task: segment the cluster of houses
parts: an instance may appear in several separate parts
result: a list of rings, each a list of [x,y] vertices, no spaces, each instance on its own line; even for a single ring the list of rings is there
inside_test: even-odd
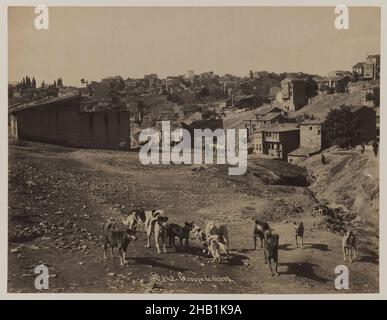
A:
[[[380,75],[380,55],[368,55],[365,61],[356,63],[353,67],[352,69],[352,73],[356,79],[363,80],[375,80],[379,79]]]
[[[206,128],[214,130],[223,127],[223,118],[232,113],[255,109],[255,117],[245,122],[253,152],[262,156],[297,163],[331,146],[323,118],[314,118],[298,122],[290,115],[309,104],[314,96],[338,93],[361,93],[361,106],[352,106],[351,111],[358,114],[361,120],[361,128],[358,137],[358,141],[368,141],[379,136],[380,121],[379,100],[379,85],[380,55],[369,55],[364,62],[358,63],[354,66],[352,72],[342,71],[334,71],[323,77],[306,77],[302,73],[277,75],[266,72],[250,72],[249,76],[239,77],[228,74],[220,77],[211,71],[196,75],[193,70],[188,70],[186,74],[162,79],[158,78],[157,74],[149,74],[140,79],[124,79],[120,76],[106,77],[99,82],[83,80],[80,88],[64,86],[60,78],[60,85],[42,85],[38,88],[32,86],[26,90],[20,84],[12,88],[12,99],[19,99],[18,103],[10,104],[9,109],[11,134],[17,138],[49,142],[71,146],[91,148],[117,148],[124,142],[131,146],[141,128],[150,127],[160,130],[162,121],[170,121],[172,129],[185,127],[190,130],[197,128]],[[214,102],[177,103],[169,100],[168,95],[179,93],[201,94],[205,90],[219,90],[220,97]],[[260,95],[254,94],[258,79],[282,79],[279,86],[273,86],[265,100]],[[161,107],[157,114],[145,113],[144,99],[155,99],[156,105],[161,98]]]
[[[285,161],[296,164],[332,146],[333,142],[331,141],[327,126],[326,117],[308,119],[297,122],[295,118],[288,118],[288,112],[278,107],[272,107],[268,108],[262,107],[256,114],[256,118],[246,121],[245,124],[252,147],[253,152],[261,157],[271,158]],[[357,106],[349,106],[349,110],[355,114],[360,121],[358,131],[352,141],[356,144],[372,141],[378,136],[378,114],[376,110],[363,105]]]

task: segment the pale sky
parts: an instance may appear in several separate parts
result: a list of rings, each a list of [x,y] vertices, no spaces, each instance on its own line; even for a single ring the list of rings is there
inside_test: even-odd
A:
[[[36,30],[34,26],[34,7],[10,7],[8,16],[9,34],[9,81],[20,81],[24,75],[35,76],[39,85],[43,79],[47,84],[61,76],[65,85],[80,85],[80,78],[99,81],[103,77],[118,75],[125,77],[141,77],[145,74],[156,73],[161,77],[183,74],[191,68],[197,73],[212,71],[221,75],[228,73],[244,76],[251,70],[257,71],[290,72],[300,71],[310,73],[324,75],[333,70],[351,70],[352,65],[365,59],[367,54],[380,54],[380,9],[368,7],[349,7],[349,30],[336,30],[334,24],[335,16],[334,7],[139,7],[49,7],[49,30]]]

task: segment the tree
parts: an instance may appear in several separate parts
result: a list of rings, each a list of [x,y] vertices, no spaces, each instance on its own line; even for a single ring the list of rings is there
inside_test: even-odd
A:
[[[57,84],[55,80],[54,81],[53,86],[56,87],[57,87]]]
[[[309,98],[313,97],[317,95],[317,91],[318,89],[317,84],[310,75],[305,80],[305,86],[306,94],[307,98]]]
[[[34,88],[35,90],[36,86],[36,81],[34,77],[33,76],[32,83],[32,88]]]
[[[348,106],[341,105],[338,109],[331,109],[327,116],[326,122],[326,126],[328,135],[328,139],[334,144],[339,146],[347,148],[354,145],[356,142],[356,140],[360,126],[360,120],[357,115],[352,112]]]
[[[44,79],[41,84],[41,87],[44,88],[45,86],[45,84]]]

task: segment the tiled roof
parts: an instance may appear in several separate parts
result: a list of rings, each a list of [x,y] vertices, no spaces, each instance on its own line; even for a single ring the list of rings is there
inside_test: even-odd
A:
[[[316,119],[307,119],[309,120],[305,120],[300,123],[300,125],[308,125],[321,124],[325,122],[324,120]]]
[[[266,125],[256,129],[255,131],[258,132],[278,132],[295,131],[299,130],[299,125],[296,123],[283,123],[281,124],[276,124]]]
[[[77,99],[79,95],[67,95],[69,96],[49,97],[35,101],[34,101],[30,103],[19,105],[15,107],[11,108],[9,108],[9,113],[17,112],[21,110],[30,109],[34,108],[47,107],[48,105],[52,105],[53,106],[58,103],[64,101],[68,100]]]

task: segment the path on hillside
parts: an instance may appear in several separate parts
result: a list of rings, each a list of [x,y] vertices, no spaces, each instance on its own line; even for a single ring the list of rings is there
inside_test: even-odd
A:
[[[44,262],[50,269],[50,292],[117,292],[190,293],[334,293],[334,267],[342,263],[340,236],[318,229],[319,218],[306,213],[302,216],[306,229],[305,248],[295,248],[293,242],[292,216],[284,217],[284,221],[270,222],[272,228],[280,235],[279,266],[280,277],[271,277],[263,260],[263,250],[252,251],[252,220],[246,216],[246,211],[258,212],[262,206],[271,205],[266,198],[241,192],[235,184],[221,176],[193,171],[191,167],[177,166],[150,168],[139,165],[135,160],[135,156],[119,152],[54,148],[46,148],[39,144],[29,144],[28,147],[10,146],[10,223],[9,268],[8,285],[11,292],[35,292],[33,267]],[[128,250],[129,264],[121,267],[117,259],[103,260],[100,238],[102,226],[108,220],[121,221],[123,214],[130,208],[141,204],[149,206],[158,205],[167,209],[170,220],[180,223],[192,220],[203,226],[210,218],[227,222],[230,230],[231,259],[220,264],[212,264],[200,251],[201,244],[191,240],[192,250],[177,252],[168,248],[169,254],[158,255],[154,249],[144,248],[146,235],[140,231],[138,240],[130,244]],[[349,264],[351,284],[349,292],[374,292],[378,290],[378,260],[368,253],[361,253],[359,261]],[[26,239],[21,236],[27,233],[26,229],[35,230],[38,236]],[[262,185],[263,191],[271,190]]]

